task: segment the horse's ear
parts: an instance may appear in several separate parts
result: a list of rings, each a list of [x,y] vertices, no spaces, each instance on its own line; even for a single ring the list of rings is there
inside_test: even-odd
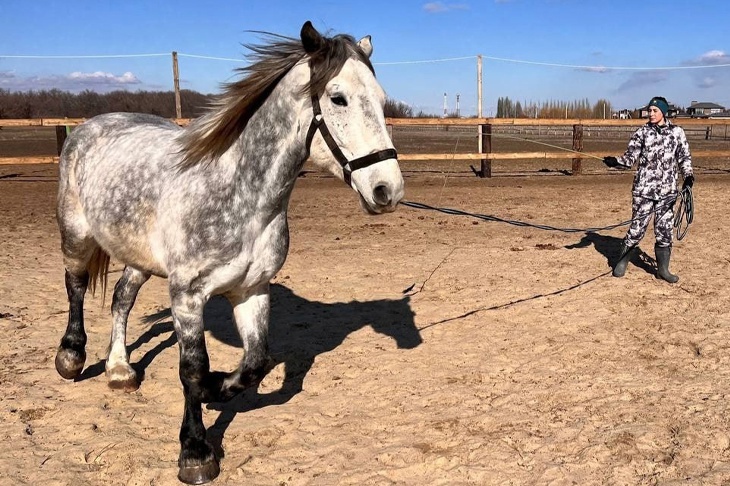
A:
[[[357,44],[366,56],[366,57],[370,58],[372,54],[373,50],[373,46],[371,41],[371,37],[372,36],[368,35],[359,40]]]
[[[306,53],[311,54],[319,50],[323,43],[323,39],[319,32],[315,29],[310,21],[306,21],[302,27],[300,35],[303,47]]]

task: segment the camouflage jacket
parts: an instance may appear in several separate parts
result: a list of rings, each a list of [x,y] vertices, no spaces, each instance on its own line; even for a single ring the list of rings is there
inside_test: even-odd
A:
[[[667,120],[665,127],[648,123],[636,130],[629,141],[627,150],[618,160],[619,168],[629,169],[638,163],[633,185],[633,195],[656,200],[677,196],[678,168],[685,178],[693,174],[689,146],[684,130],[680,127]]]

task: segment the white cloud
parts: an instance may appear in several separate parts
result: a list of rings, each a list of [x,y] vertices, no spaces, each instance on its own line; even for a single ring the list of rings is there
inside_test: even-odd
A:
[[[705,66],[709,67],[718,66],[725,66],[730,65],[730,55],[721,50],[711,50],[702,54],[695,58],[685,62],[684,64],[690,66]],[[716,88],[720,86],[722,79],[716,69],[697,69],[692,74],[695,87],[699,89],[707,89]]]
[[[718,84],[717,78],[710,76],[707,76],[696,79],[696,86],[701,89],[706,89],[714,87]]]
[[[730,64],[730,56],[723,51],[717,50],[711,50],[701,55],[698,60],[698,64],[707,65]]]
[[[711,50],[702,54],[695,58],[685,62],[683,64],[691,66],[713,66],[730,64],[730,55],[720,50]]]
[[[74,72],[71,73],[66,77],[70,80],[86,83],[99,84],[105,85],[112,84],[118,85],[135,84],[139,84],[140,82],[138,78],[131,72],[126,72],[120,76],[116,76],[111,73],[97,71],[92,73]]]
[[[87,89],[101,92],[128,88],[126,87],[143,84],[132,72],[126,72],[120,75],[100,71],[94,72],[74,72],[64,75],[29,76],[24,77],[16,75],[13,71],[0,72],[0,88],[12,91],[19,91],[59,89],[64,91],[79,92]]]
[[[455,10],[469,10],[469,5],[462,3],[452,3],[434,2],[431,2],[424,4],[423,9],[430,13],[441,13],[450,11]]]
[[[610,71],[612,70],[608,68],[603,66],[588,66],[590,67],[581,68],[577,69],[580,71],[598,73],[605,73]]]
[[[666,71],[642,71],[633,73],[630,77],[619,86],[616,91],[620,93],[623,92],[636,89],[642,87],[662,83],[668,79],[668,75]]]

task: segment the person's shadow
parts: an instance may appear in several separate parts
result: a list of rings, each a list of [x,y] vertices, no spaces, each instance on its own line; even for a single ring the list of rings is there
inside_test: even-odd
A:
[[[326,303],[308,300],[296,295],[290,288],[274,283],[271,288],[271,301],[269,335],[270,354],[277,363],[284,363],[284,376],[281,388],[271,393],[261,394],[253,387],[228,402],[208,404],[208,408],[221,411],[217,420],[208,430],[208,438],[221,457],[225,456],[221,444],[226,430],[237,414],[258,408],[286,403],[303,389],[303,383],[317,356],[336,348],[352,333],[369,325],[376,332],[394,339],[398,349],[413,349],[423,342],[415,323],[414,314],[410,307],[410,295],[399,299]],[[130,353],[156,337],[169,333],[168,337],[131,364],[142,382],[147,367],[161,352],[177,343],[171,320],[170,308],[146,316],[143,320],[153,326],[127,347]],[[232,316],[232,307],[226,298],[218,296],[208,302],[204,310],[205,327],[216,340],[242,349],[242,343]],[[81,381],[104,373],[104,360],[83,370]],[[243,355],[238,353],[232,360],[230,368],[237,366]]]
[[[593,245],[598,252],[606,258],[608,266],[613,268],[620,257],[620,253],[622,238],[618,238],[610,236],[605,236],[597,233],[587,232],[579,242],[564,247],[567,249],[585,248]],[[635,248],[631,258],[630,263],[650,274],[654,275],[656,272],[656,261],[644,251],[639,248]]]

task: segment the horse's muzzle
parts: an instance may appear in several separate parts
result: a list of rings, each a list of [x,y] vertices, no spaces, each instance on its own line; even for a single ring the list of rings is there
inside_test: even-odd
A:
[[[364,210],[370,214],[379,214],[393,212],[404,195],[403,185],[399,184],[395,187],[391,184],[385,183],[381,183],[376,185],[373,190],[371,203],[361,196],[361,204]]]

